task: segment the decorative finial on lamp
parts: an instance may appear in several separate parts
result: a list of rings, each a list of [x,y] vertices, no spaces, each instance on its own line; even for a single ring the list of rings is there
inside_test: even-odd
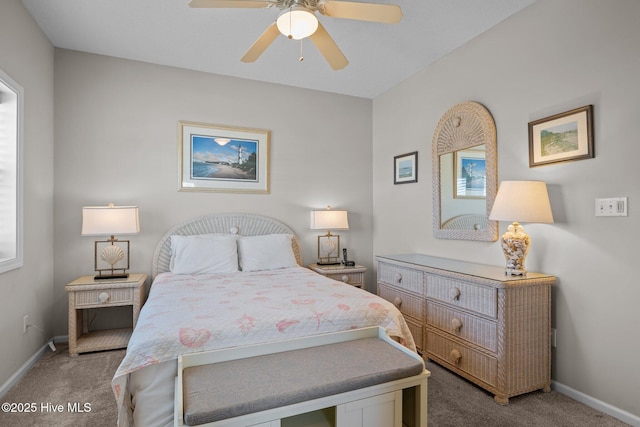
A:
[[[94,268],[97,273],[94,279],[116,279],[128,277],[129,261],[129,240],[117,240],[114,235],[132,235],[140,232],[138,207],[132,206],[115,206],[112,202],[107,206],[91,206],[82,208],[83,221],[81,236],[111,236],[107,241],[95,241],[94,250]],[[100,259],[110,266],[109,268],[99,268],[98,249],[99,243],[104,246],[100,253]],[[126,265],[124,261],[126,257]]]
[[[326,210],[315,210],[310,212],[310,230],[327,230],[327,234],[318,236],[318,265],[333,265],[340,264],[339,260],[340,246],[340,236],[336,234],[331,234],[331,230],[349,230],[347,210],[331,210],[331,206],[327,206]]]
[[[501,244],[506,261],[505,273],[509,275],[526,275],[524,263],[530,247],[530,237],[519,222],[544,223],[554,223],[546,185],[544,181],[503,181],[500,185],[489,218],[490,220],[505,221],[513,221],[501,239]]]

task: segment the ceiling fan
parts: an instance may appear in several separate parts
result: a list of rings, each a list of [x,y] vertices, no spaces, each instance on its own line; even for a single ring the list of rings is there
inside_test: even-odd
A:
[[[196,8],[277,8],[282,11],[277,20],[268,27],[241,58],[242,62],[255,62],[280,33],[291,39],[299,40],[308,37],[334,70],[340,70],[348,64],[348,60],[315,15],[316,11],[325,16],[332,17],[383,23],[398,23],[402,17],[402,11],[399,5],[327,0],[190,0],[189,7]]]

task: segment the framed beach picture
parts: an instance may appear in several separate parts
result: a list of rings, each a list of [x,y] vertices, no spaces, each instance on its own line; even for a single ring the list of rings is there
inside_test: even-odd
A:
[[[486,198],[486,156],[484,150],[476,150],[470,149],[468,150],[460,150],[454,152],[454,183],[453,187],[454,193],[454,198],[460,198],[479,199]]]
[[[217,125],[179,121],[180,191],[209,191],[251,193],[269,193],[269,146],[270,132],[266,130],[235,128]]]
[[[412,183],[417,182],[418,164],[418,153],[417,151],[393,157],[394,159],[394,184]]]
[[[529,166],[532,167],[556,163],[586,159],[594,157],[593,123],[593,105],[589,105],[528,123],[529,133]]]

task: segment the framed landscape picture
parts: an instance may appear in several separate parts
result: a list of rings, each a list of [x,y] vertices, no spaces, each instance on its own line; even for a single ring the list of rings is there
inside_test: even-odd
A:
[[[212,191],[258,193],[269,193],[269,144],[270,132],[266,130],[237,128],[199,123],[179,121],[180,184],[180,191]]]
[[[412,183],[417,182],[418,155],[417,151],[393,157],[394,159],[394,184]]]
[[[583,107],[535,121],[529,123],[529,166],[532,167],[562,162],[594,158],[593,123],[593,105],[588,105]]]

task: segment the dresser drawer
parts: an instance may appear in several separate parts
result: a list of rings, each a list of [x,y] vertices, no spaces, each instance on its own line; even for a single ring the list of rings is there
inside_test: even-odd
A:
[[[422,322],[424,317],[424,302],[423,298],[402,291],[397,288],[383,284],[378,284],[378,295],[388,301],[394,304],[400,311],[404,315],[410,316]]]
[[[424,273],[421,271],[385,263],[381,262],[378,265],[378,280],[382,282],[403,288],[405,290],[422,295],[424,294]]]
[[[87,290],[74,292],[75,300],[75,308],[91,307],[115,305],[132,304],[133,302],[133,288],[123,288],[121,289]]]
[[[448,339],[427,329],[426,336],[426,356],[438,359],[474,377],[491,386],[496,386],[497,382],[497,359],[482,353],[464,345]]]
[[[325,276],[337,281],[338,281],[358,287],[363,287],[364,283],[364,273],[337,273],[335,274],[328,274]]]
[[[487,349],[492,352],[497,352],[497,324],[495,322],[438,304],[427,301],[426,307],[427,319],[426,321],[428,325]]]
[[[433,299],[448,305],[474,311],[480,314],[494,318],[497,318],[497,289],[463,282],[440,276],[434,275],[428,275],[427,280],[427,289],[426,294],[427,298]]]

